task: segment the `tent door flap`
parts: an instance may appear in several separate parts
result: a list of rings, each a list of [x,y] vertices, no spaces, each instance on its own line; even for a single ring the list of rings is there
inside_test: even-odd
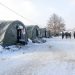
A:
[[[22,29],[17,29],[17,43],[21,43],[24,44],[25,42],[24,38],[23,40],[22,37]]]

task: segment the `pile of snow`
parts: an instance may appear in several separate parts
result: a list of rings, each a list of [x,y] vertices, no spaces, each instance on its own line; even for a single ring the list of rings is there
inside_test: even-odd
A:
[[[3,48],[0,44],[0,52],[4,51],[3,50]]]
[[[42,38],[37,38],[31,41],[34,43],[45,43],[47,41]]]

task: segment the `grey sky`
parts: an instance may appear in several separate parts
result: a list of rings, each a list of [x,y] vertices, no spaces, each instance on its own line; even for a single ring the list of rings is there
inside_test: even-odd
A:
[[[26,18],[24,19],[19,16],[18,16],[10,11],[4,7],[0,5],[0,19],[3,20],[15,20],[17,19],[23,21],[21,22],[25,22],[23,23],[27,25],[30,24],[35,24],[33,25],[37,24],[41,27],[42,27],[46,26],[50,16],[51,15],[54,13],[55,13],[60,16],[65,20],[66,26],[68,28],[75,28],[75,20],[74,22],[75,18],[75,9],[74,11],[75,5],[75,1],[73,0],[0,0],[0,2],[6,5],[7,6],[20,14]],[[28,20],[29,19],[31,20]]]

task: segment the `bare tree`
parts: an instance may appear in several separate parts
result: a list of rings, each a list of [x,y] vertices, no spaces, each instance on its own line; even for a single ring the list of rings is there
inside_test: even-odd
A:
[[[60,33],[61,32],[65,30],[65,24],[63,19],[62,18],[55,14],[53,14],[50,18],[48,24],[47,29],[50,30],[51,33],[55,35]]]

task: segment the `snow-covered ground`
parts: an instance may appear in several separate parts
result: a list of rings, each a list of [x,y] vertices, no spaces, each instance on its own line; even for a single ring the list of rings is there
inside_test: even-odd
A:
[[[36,44],[35,42],[35,44],[30,41],[28,45],[20,47],[16,46],[12,46],[8,47],[11,49],[3,49],[0,45],[0,75],[75,75],[75,39],[71,38],[73,39],[63,39],[62,41],[61,37],[58,37],[54,38],[46,39],[47,41],[46,43]]]

